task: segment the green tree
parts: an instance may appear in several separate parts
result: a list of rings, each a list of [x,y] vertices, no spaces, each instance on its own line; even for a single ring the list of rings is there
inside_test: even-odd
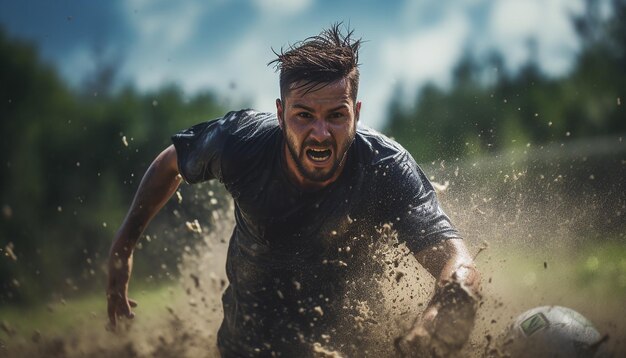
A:
[[[78,90],[69,88],[52,67],[42,62],[33,46],[8,37],[0,30],[0,110],[1,148],[0,197],[3,213],[0,223],[0,247],[6,255],[0,256],[0,299],[25,303],[50,298],[51,294],[68,294],[79,288],[101,287],[103,280],[101,265],[107,254],[114,231],[123,218],[142,175],[155,156],[170,143],[169,139],[172,134],[195,123],[222,115],[224,111],[212,94],[207,92],[185,98],[176,86],[168,86],[147,94],[140,93],[127,84],[117,91],[113,89],[114,69],[121,67],[116,63],[105,64]],[[164,262],[175,268],[175,254],[161,259],[163,247],[172,243],[159,242],[151,245],[142,256],[147,257],[142,262],[154,271]]]

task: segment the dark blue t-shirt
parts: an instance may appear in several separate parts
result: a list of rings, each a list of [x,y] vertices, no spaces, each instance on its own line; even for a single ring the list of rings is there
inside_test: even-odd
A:
[[[367,247],[380,235],[376,233],[384,223],[391,223],[399,240],[415,253],[444,239],[460,237],[440,207],[433,188],[422,171],[407,151],[394,141],[371,129],[359,126],[353,143],[349,149],[345,168],[337,180],[319,191],[302,191],[287,176],[283,147],[284,137],[274,114],[245,110],[228,113],[222,118],[196,125],[175,135],[172,139],[176,148],[180,173],[189,184],[214,179],[221,181],[234,199],[236,225],[229,244],[226,270],[230,285],[223,295],[224,319],[217,339],[223,356],[269,356],[272,352],[286,356],[308,356],[312,354],[311,344],[321,339],[340,335],[345,316],[343,300],[348,290],[354,291],[362,276],[372,272],[368,268],[372,257],[367,255]]]

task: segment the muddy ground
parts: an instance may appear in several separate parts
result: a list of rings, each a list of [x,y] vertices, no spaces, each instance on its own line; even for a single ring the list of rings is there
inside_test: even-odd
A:
[[[601,333],[610,335],[605,347],[616,357],[626,355],[626,257],[613,263],[608,276],[593,276],[604,263],[594,250],[605,246],[622,248],[626,245],[624,217],[626,197],[623,185],[626,164],[622,145],[620,151],[610,156],[603,152],[582,155],[555,148],[531,155],[521,152],[475,162],[434,162],[423,167],[435,183],[445,210],[464,234],[483,277],[482,299],[475,328],[469,342],[459,356],[484,357],[494,341],[519,314],[533,307],[551,305],[570,307],[587,317]],[[103,329],[106,324],[104,294],[102,311],[77,323],[71,333],[45,336],[32,333],[12,334],[7,326],[1,333],[4,346],[0,355],[15,357],[216,357],[215,335],[221,321],[220,295],[226,284],[224,269],[226,242],[231,233],[233,222],[229,209],[225,212],[201,213],[212,218],[212,227],[205,227],[198,247],[185,253],[179,268],[180,278],[172,288],[171,302],[163,302],[162,307],[148,314],[138,308],[136,319],[114,334]],[[433,280],[410,255],[390,249],[386,251],[384,245],[376,248],[380,257],[399,255],[403,258],[399,268],[392,267],[377,281],[385,295],[382,305],[362,303],[363,320],[355,322],[354,330],[368,331],[373,338],[372,357],[394,356],[393,338],[400,334],[423,309],[432,292]],[[324,357],[324,346],[311,347]]]

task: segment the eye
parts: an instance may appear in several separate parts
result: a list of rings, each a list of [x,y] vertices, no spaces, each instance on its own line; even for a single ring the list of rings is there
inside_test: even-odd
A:
[[[345,117],[344,113],[340,112],[332,112],[329,117],[334,120],[341,120],[345,118]]]
[[[300,112],[296,114],[298,115],[297,116],[301,118],[308,119],[312,118],[312,114],[308,112]]]

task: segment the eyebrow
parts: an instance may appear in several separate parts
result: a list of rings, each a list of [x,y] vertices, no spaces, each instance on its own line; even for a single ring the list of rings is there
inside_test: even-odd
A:
[[[292,108],[298,108],[303,109],[307,111],[315,113],[315,110],[312,108],[303,104],[299,103],[296,103],[292,105]],[[328,112],[332,112],[349,107],[349,105],[348,103],[344,103],[327,111]]]

